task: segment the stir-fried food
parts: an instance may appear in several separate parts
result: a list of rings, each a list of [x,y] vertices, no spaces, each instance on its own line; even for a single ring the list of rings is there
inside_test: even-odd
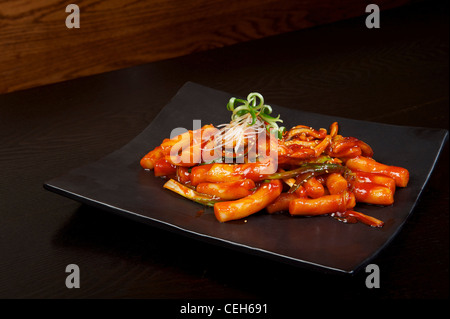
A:
[[[213,207],[217,221],[224,222],[245,218],[257,212],[273,213],[286,212],[293,216],[309,216],[326,215],[348,223],[361,222],[374,227],[383,227],[383,221],[355,211],[357,203],[385,206],[394,205],[394,193],[398,187],[407,187],[410,173],[405,168],[383,164],[375,160],[372,148],[366,143],[354,137],[347,137],[339,134],[338,122],[331,123],[328,129],[298,125],[288,130],[278,125],[281,116],[271,117],[272,108],[265,104],[261,93],[250,93],[246,100],[231,98],[227,107],[232,114],[230,123],[216,126],[209,124],[163,140],[161,144],[141,158],[140,163],[144,169],[153,170],[155,176],[167,178],[164,188],[203,205]]]

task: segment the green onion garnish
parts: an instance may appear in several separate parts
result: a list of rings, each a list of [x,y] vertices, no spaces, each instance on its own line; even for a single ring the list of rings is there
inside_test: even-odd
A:
[[[246,124],[251,126],[258,122],[258,119],[263,122],[267,130],[273,129],[275,133],[277,133],[278,138],[281,139],[283,134],[286,131],[285,127],[279,127],[277,122],[283,122],[280,118],[280,114],[276,117],[271,116],[272,110],[272,106],[264,104],[264,97],[260,93],[254,92],[248,95],[246,100],[240,99],[234,97],[230,98],[230,99],[227,105],[227,109],[232,112],[231,120],[237,122],[241,122],[244,117],[249,113],[251,117],[251,122]]]

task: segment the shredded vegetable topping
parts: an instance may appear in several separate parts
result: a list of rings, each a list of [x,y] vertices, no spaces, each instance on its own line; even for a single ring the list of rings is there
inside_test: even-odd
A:
[[[280,114],[276,117],[271,117],[272,110],[271,106],[264,104],[264,98],[260,93],[254,92],[248,95],[247,100],[240,99],[232,97],[227,104],[227,109],[232,112],[230,123],[222,124],[215,126],[219,129],[213,136],[215,142],[213,146],[204,147],[203,150],[208,151],[221,150],[223,149],[234,152],[234,157],[245,154],[248,149],[255,145],[257,139],[262,133],[275,134],[280,140],[285,132],[285,127],[278,126],[277,122],[283,122],[280,118]]]
[[[264,98],[260,93],[254,92],[248,95],[247,100],[238,99],[233,97],[230,99],[227,105],[227,109],[232,112],[231,118],[233,122],[239,123],[243,121],[250,126],[257,124],[257,127],[264,126],[268,130],[273,129],[278,133],[278,137],[280,140],[285,129],[285,127],[279,127],[277,122],[283,122],[280,118],[280,114],[275,118],[270,115],[272,112],[272,106],[264,104]],[[250,116],[252,121],[249,123]],[[240,102],[240,106],[236,104]]]

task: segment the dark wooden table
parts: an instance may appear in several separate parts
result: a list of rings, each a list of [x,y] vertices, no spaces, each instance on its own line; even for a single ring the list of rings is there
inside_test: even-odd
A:
[[[251,298],[270,300],[293,297],[299,300],[364,300],[368,305],[376,299],[448,299],[449,291],[449,197],[448,142],[445,147],[432,175],[413,213],[400,233],[373,261],[381,270],[381,288],[369,289],[364,285],[367,275],[364,271],[351,276],[324,274],[287,265],[214,246],[142,224],[87,206],[44,190],[43,183],[74,168],[97,160],[126,144],[143,130],[184,83],[190,81],[239,95],[245,95],[252,91],[261,92],[270,103],[312,112],[391,124],[448,129],[448,9],[444,3],[433,1],[425,2],[381,13],[381,29],[366,29],[364,17],[210,51],[0,96],[0,297],[7,299],[50,298],[138,298],[184,300],[188,298],[221,300]],[[80,289],[68,289],[65,284],[67,264],[77,264],[80,268]]]

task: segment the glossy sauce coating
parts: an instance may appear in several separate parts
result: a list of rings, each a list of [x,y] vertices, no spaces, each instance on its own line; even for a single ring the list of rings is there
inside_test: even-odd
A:
[[[371,183],[367,183],[355,182],[352,189],[357,201],[370,204],[386,206],[394,204],[394,195],[392,191],[388,187]]]
[[[289,205],[289,213],[292,215],[297,215],[310,216],[330,214],[336,212],[344,212],[350,208],[353,208],[355,203],[351,198],[349,194],[345,194],[333,195],[327,195],[317,198],[298,198],[291,201]]]
[[[377,162],[371,158],[361,156],[357,156],[357,157],[346,160],[346,166],[352,170],[365,172],[370,173],[374,173],[388,176],[394,179],[397,187],[406,187],[408,183],[409,179],[409,171],[404,168],[395,166],[391,166],[383,164]]]
[[[249,179],[240,180],[231,182],[225,182],[215,183],[205,182],[198,184],[196,190],[201,193],[206,194],[222,199],[228,200],[232,200],[242,198],[249,195],[253,193],[253,189],[255,188],[255,182]]]
[[[244,198],[233,201],[219,202],[214,205],[214,212],[217,219],[222,222],[244,218],[261,210],[268,206],[271,203],[281,194],[282,188],[281,180],[274,180],[269,182],[263,182],[254,193]]]

